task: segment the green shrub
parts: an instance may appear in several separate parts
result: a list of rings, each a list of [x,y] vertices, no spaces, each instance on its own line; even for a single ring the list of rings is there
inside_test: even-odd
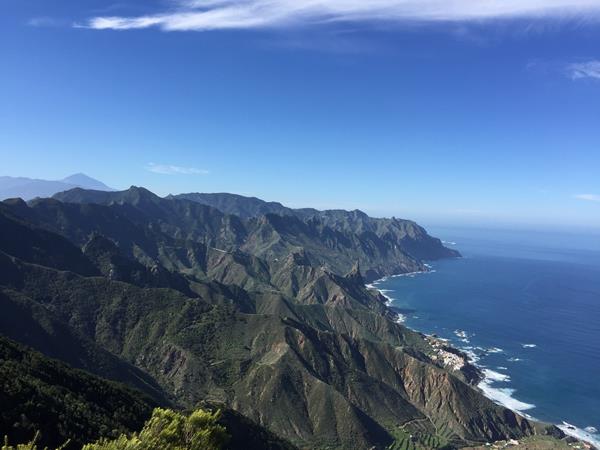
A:
[[[15,446],[9,445],[9,441],[8,436],[4,436],[4,442],[1,450],[39,450],[43,449],[36,444],[39,438],[39,432],[37,432],[33,440],[27,444],[18,444]],[[55,450],[62,450],[69,444],[68,440],[64,445]],[[48,448],[44,446],[44,450],[48,450]]]
[[[164,449],[179,450],[221,450],[229,439],[226,429],[217,423],[221,414],[220,410],[213,413],[198,409],[189,416],[167,409],[156,408],[151,418],[145,425],[141,432],[130,436],[122,435],[114,440],[102,440],[97,443],[84,446],[82,450],[160,450]]]

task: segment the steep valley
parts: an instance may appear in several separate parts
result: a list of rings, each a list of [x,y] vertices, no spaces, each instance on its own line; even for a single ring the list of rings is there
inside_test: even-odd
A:
[[[477,370],[458,354],[464,364],[448,365],[430,339],[403,326],[378,292],[366,287],[366,283],[386,275],[426,270],[426,260],[459,256],[412,221],[372,218],[361,212],[300,210],[228,194],[194,194],[161,198],[142,188],[133,187],[120,193],[76,189],[27,203],[17,198],[0,203],[0,278],[0,334],[69,365],[143,391],[149,402],[188,410],[202,404],[217,405],[240,414],[298,448],[383,449],[411,440],[419,448],[457,448],[540,434],[559,433],[555,428],[536,423],[490,401],[476,388]]]

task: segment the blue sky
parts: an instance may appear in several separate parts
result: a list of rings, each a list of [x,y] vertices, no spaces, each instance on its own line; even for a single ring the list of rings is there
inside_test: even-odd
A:
[[[385,0],[358,2],[351,0],[249,0],[79,1],[3,0],[0,4],[0,175],[60,178],[74,172],[84,172],[118,188],[141,184],[160,194],[195,191],[242,193],[297,206],[360,208],[372,214],[414,218],[429,223],[459,223],[600,228],[600,0],[497,1]]]

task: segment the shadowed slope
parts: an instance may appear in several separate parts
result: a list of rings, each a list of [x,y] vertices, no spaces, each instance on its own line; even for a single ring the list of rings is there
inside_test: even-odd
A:
[[[394,322],[396,317],[379,294],[365,287],[365,278],[384,270],[407,271],[424,267],[422,260],[398,248],[398,242],[424,243],[420,250],[428,253],[427,242],[436,242],[416,225],[391,219],[371,221],[360,213],[331,212],[323,219],[270,214],[245,220],[187,200],[162,199],[139,187],[119,193],[99,193],[79,190],[60,194],[63,199],[81,203],[65,203],[55,199],[37,200],[29,204],[5,202],[0,206],[9,220],[20,220],[36,233],[43,231],[47,239],[73,243],[74,255],[91,263],[100,276],[87,276],[64,270],[54,259],[22,260],[32,252],[29,238],[0,257],[3,300],[27,325],[20,330],[9,321],[0,321],[0,331],[91,370],[106,371],[105,375],[164,393],[180,407],[191,408],[201,402],[228,406],[282,437],[304,447],[383,448],[412,434],[424,446],[459,446],[536,433],[537,429],[528,421],[489,400],[470,384],[477,381],[477,370],[466,364],[461,368],[445,366],[436,350],[426,338]]]

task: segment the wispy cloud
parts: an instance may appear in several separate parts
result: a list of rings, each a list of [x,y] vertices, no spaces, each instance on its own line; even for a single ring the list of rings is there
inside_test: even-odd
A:
[[[589,201],[594,202],[600,202],[600,195],[594,194],[576,194],[578,195],[574,195],[574,198],[581,200]]]
[[[68,25],[68,21],[62,19],[58,19],[51,17],[47,17],[35,17],[30,19],[26,24],[33,27],[60,27]]]
[[[167,175],[205,175],[209,174],[209,170],[200,169],[192,167],[185,167],[173,165],[157,164],[153,163],[149,163],[144,167],[149,171],[155,173]]]
[[[587,20],[600,18],[600,0],[489,0],[485,1],[463,0],[191,0],[177,0],[176,8],[160,13],[130,17],[114,16],[93,17],[82,25],[95,29],[113,29],[120,30],[156,27],[169,31],[183,31],[187,30],[202,31],[221,29],[248,29],[335,22],[379,21],[388,23],[413,21],[428,22],[457,22],[504,18],[582,17]]]
[[[574,80],[583,79],[587,78],[596,79],[600,80],[600,60],[591,60],[589,61],[567,64],[567,73],[570,78]]]

